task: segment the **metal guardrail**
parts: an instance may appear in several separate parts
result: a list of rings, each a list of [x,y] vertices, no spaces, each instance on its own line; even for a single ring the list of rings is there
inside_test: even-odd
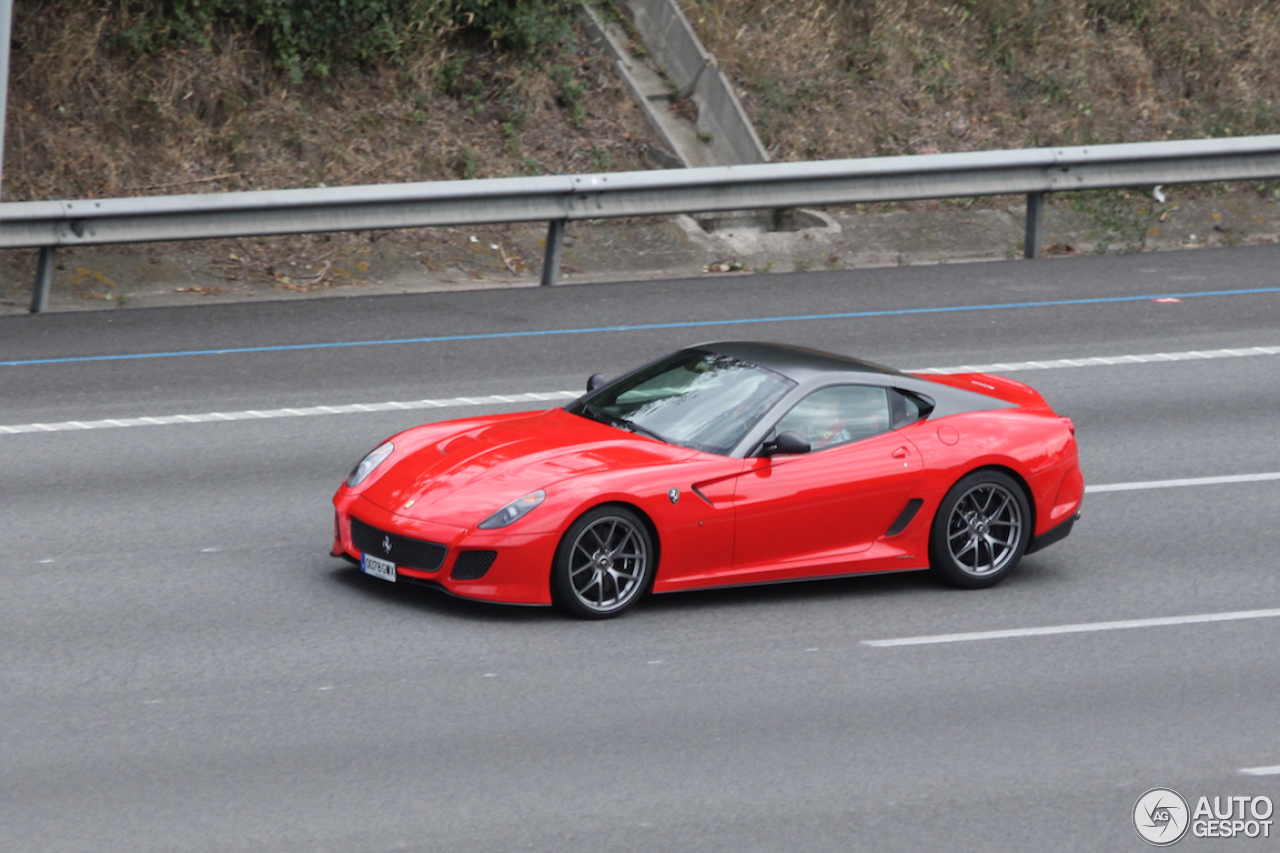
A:
[[[1147,185],[1280,178],[1280,135],[1218,139],[927,155],[653,171],[93,200],[0,203],[0,249],[41,248],[32,312],[45,309],[55,248],[106,244],[533,221],[550,222],[541,284],[557,281],[566,221],[1025,193],[1028,197],[1025,256],[1037,257],[1041,240],[1044,196],[1048,193]]]

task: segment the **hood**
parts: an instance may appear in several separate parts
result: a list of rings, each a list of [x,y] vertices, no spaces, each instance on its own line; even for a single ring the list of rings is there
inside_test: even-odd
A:
[[[511,501],[572,477],[668,463],[689,457],[697,452],[648,439],[558,409],[486,423],[465,422],[458,431],[410,450],[402,457],[393,459],[391,467],[361,491],[364,497],[386,511],[414,518],[471,527]],[[439,431],[441,423],[424,428]]]

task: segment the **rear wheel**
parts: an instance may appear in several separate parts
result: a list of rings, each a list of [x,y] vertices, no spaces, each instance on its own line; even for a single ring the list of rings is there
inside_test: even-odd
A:
[[[562,610],[580,618],[601,619],[617,615],[633,604],[646,589],[653,566],[653,544],[646,526],[634,512],[619,506],[601,506],[586,512],[573,523],[560,542],[554,558],[551,576],[552,601]]]
[[[1027,498],[1019,484],[1008,475],[994,470],[980,470],[963,477],[946,494],[935,516],[930,537],[930,566],[950,584],[965,588],[980,588],[992,586],[1014,569],[1025,551],[1031,537],[1031,515]]]

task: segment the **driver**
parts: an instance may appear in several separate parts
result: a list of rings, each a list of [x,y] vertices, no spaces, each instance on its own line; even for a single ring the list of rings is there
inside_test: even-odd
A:
[[[806,436],[813,451],[848,442],[852,437],[845,422],[839,405],[832,394],[820,394],[814,401],[814,407],[808,420]]]

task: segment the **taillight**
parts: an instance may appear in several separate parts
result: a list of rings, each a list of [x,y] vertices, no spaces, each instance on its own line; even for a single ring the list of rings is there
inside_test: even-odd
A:
[[[1066,426],[1073,436],[1075,435],[1075,427],[1073,421],[1068,417],[1060,417],[1060,419],[1065,426]]]

